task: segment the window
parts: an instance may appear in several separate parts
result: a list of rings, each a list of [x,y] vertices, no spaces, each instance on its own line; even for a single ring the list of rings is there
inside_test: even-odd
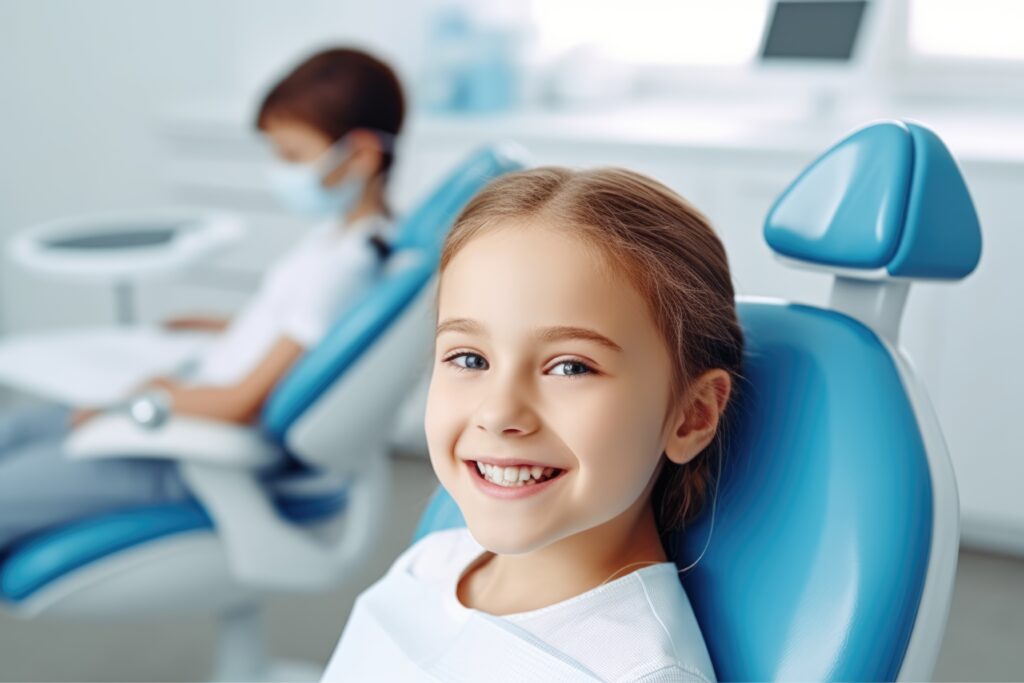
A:
[[[542,49],[549,54],[557,54],[581,45],[597,46],[610,57],[634,64],[691,65],[735,65],[747,63],[754,58],[759,47],[768,8],[768,0],[618,0],[611,2],[588,0],[534,0],[532,14]]]
[[[966,58],[1006,61],[1017,60],[1024,61],[1024,0],[910,0],[909,27],[909,50],[912,57]]]

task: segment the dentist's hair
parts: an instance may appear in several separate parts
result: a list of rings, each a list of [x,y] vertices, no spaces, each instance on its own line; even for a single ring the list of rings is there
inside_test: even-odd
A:
[[[396,135],[400,132],[405,114],[405,100],[400,81],[391,67],[368,53],[350,48],[331,48],[314,54],[295,67],[266,93],[259,107],[255,123],[258,129],[264,130],[270,120],[279,119],[299,122],[318,130],[332,141],[336,141],[350,131],[361,128],[377,130]],[[392,152],[386,152],[382,158],[381,173],[387,173],[393,162]]]
[[[578,171],[557,167],[542,167],[503,176],[490,184],[465,207],[446,240],[441,257],[441,272],[468,242],[486,230],[513,221],[544,220],[545,224],[567,229],[595,248],[647,300],[649,312],[666,345],[673,364],[669,413],[684,396],[691,381],[709,369],[725,369],[733,381],[733,392],[714,439],[705,450],[686,464],[677,465],[666,458],[651,497],[661,535],[680,529],[696,517],[708,499],[716,475],[710,459],[717,458],[720,466],[742,368],[744,341],[735,306],[734,292],[725,249],[706,218],[676,193],[656,181],[635,172],[614,168]]]

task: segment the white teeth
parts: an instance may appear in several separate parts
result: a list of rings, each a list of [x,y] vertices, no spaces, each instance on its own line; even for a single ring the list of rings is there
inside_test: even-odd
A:
[[[555,473],[557,469],[552,467],[530,466],[502,467],[476,461],[476,467],[483,477],[492,483],[507,487],[517,487],[527,485],[533,485]]]

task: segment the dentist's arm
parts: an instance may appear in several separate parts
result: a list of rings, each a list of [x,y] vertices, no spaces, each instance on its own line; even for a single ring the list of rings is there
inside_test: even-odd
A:
[[[220,332],[227,328],[231,321],[229,318],[206,316],[186,316],[184,317],[177,317],[166,320],[162,323],[163,327],[168,330]]]
[[[305,351],[304,346],[289,337],[285,336],[280,338],[254,369],[238,383],[228,386],[190,387],[166,378],[155,379],[150,385],[165,390],[170,396],[174,414],[187,415],[230,422],[247,423],[256,415],[273,388]]]

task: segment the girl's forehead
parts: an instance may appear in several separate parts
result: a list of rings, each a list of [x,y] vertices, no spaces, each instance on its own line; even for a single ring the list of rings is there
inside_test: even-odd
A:
[[[631,327],[654,326],[647,314],[647,304],[622,273],[616,272],[596,248],[568,229],[523,223],[507,223],[475,236],[451,259],[441,276],[438,304],[439,319],[462,318],[476,320],[482,327],[496,331],[569,325],[602,329],[606,333],[622,333]]]

